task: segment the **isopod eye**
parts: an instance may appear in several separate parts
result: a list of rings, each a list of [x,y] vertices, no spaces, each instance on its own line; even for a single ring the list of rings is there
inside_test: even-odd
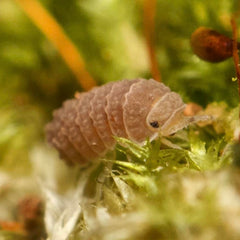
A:
[[[154,122],[150,122],[150,125],[154,128],[159,128],[159,123],[156,121],[152,121]]]

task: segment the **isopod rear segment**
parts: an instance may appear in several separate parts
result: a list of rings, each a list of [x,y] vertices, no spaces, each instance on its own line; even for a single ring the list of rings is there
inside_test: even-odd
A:
[[[154,139],[161,130],[163,125],[166,130],[168,125],[171,126],[172,121],[176,112],[182,112],[185,106],[181,98],[178,94],[173,92],[163,84],[152,79],[148,80],[142,79],[135,79],[133,80],[124,80],[116,82],[111,82],[99,87],[94,88],[88,92],[78,94],[78,98],[65,101],[60,109],[54,111],[53,115],[53,119],[46,127],[46,131],[47,141],[59,151],[60,157],[64,159],[69,163],[84,163],[97,158],[104,156],[106,152],[113,149],[116,143],[113,136],[124,137],[140,144],[144,142],[147,138]]]

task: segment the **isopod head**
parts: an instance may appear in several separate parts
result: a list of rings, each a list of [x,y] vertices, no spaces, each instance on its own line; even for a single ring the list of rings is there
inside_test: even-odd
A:
[[[185,105],[182,100],[180,96],[177,93],[173,92],[169,92],[165,94],[165,95],[154,102],[150,110],[146,119],[146,123],[150,130],[154,132],[160,132],[158,131],[164,129],[172,123],[179,113],[183,111],[185,107]]]
[[[146,119],[146,123],[148,127],[151,131],[157,133],[150,139],[153,139],[160,135],[161,136],[168,136],[188,126],[188,125],[196,122],[209,120],[209,116],[191,116],[189,117],[184,115],[184,110],[186,106],[182,100],[182,98],[177,93],[173,92],[169,92],[161,98],[154,102],[150,110]]]

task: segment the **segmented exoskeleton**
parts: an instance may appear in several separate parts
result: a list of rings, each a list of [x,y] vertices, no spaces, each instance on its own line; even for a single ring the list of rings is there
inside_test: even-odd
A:
[[[109,150],[113,149],[116,142],[113,136],[124,137],[141,144],[148,138],[152,140],[160,134],[166,136],[171,134],[190,123],[193,119],[184,117],[183,112],[185,105],[180,96],[176,93],[171,91],[167,86],[152,79],[148,80],[142,79],[135,79],[108,83],[102,86],[96,87],[87,92],[80,93],[77,98],[65,101],[60,109],[54,111],[53,115],[53,119],[46,127],[47,140],[60,152],[60,156],[69,162],[76,163],[82,163],[103,156]],[[185,118],[185,121],[180,120]]]

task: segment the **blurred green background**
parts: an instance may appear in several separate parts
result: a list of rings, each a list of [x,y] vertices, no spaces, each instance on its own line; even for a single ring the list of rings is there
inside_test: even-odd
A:
[[[28,159],[30,150],[36,143],[44,141],[44,126],[51,118],[51,112],[60,105],[65,99],[73,97],[74,93],[82,90],[75,77],[52,44],[33,23],[14,0],[0,0],[0,126],[0,167],[16,174],[28,173],[31,169]],[[164,83],[181,94],[186,102],[192,101],[204,106],[211,102],[218,101],[225,101],[229,107],[236,107],[238,102],[237,82],[232,82],[235,72],[232,58],[220,64],[210,64],[198,59],[191,51],[189,40],[192,32],[200,26],[210,27],[231,37],[230,16],[237,8],[237,0],[176,0],[172,1],[158,0],[156,11],[156,30],[155,47],[158,63]],[[126,78],[151,77],[143,27],[143,0],[40,0],[43,5],[63,28],[66,34],[77,47],[85,61],[86,67],[96,81],[98,85]]]

